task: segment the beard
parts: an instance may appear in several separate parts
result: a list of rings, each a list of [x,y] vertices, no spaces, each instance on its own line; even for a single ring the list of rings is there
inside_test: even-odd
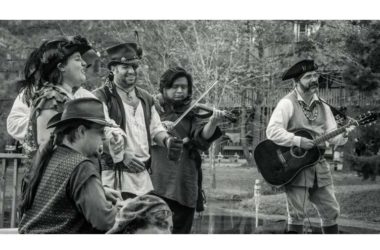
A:
[[[317,88],[319,87],[319,83],[317,82],[312,82],[306,86],[301,83],[299,85],[301,89],[304,93],[310,92],[313,88]]]

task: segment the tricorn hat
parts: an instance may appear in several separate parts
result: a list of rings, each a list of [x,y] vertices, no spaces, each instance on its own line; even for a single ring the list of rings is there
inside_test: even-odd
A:
[[[117,64],[138,64],[138,63],[142,56],[142,49],[136,44],[138,43],[130,42],[125,42],[127,43],[123,43],[107,48],[106,50],[108,57],[109,62],[108,63],[107,67],[110,69],[111,66]]]
[[[64,111],[53,116],[49,121],[47,125],[47,128],[57,127],[66,124],[75,120],[83,120],[92,122],[100,125],[114,127],[116,126],[106,121],[104,112],[103,103],[95,98],[79,98],[66,102],[64,106]]]
[[[307,72],[314,71],[318,69],[318,67],[314,62],[313,60],[303,60],[295,64],[291,67],[282,75],[282,81],[290,79],[295,78]]]

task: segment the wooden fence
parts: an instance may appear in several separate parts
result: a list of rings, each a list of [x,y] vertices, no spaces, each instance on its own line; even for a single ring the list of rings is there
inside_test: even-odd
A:
[[[26,158],[23,154],[4,153],[0,153],[0,158],[1,162],[0,169],[0,228],[4,228],[5,217],[5,213],[7,209],[6,203],[6,199],[9,199],[7,192],[7,183],[9,184],[9,180],[7,181],[7,170],[12,167],[12,185],[11,196],[10,227],[12,228],[16,227],[17,217],[17,208],[18,204],[17,203],[19,191],[20,186],[18,173],[21,165],[21,160]]]
[[[362,106],[376,106],[380,105],[380,96],[368,96],[364,93],[357,90],[353,90],[341,88],[335,89],[319,89],[319,96],[330,104],[334,106],[340,107],[355,106],[355,105]],[[272,89],[263,89],[247,88],[243,94],[245,95],[245,106],[248,108],[256,107],[255,103],[259,103],[259,105],[264,106],[275,106],[280,99],[292,90],[286,88]],[[242,97],[240,92],[231,92],[231,93],[221,96],[221,100],[219,103],[219,107],[227,108],[240,107],[242,106]]]

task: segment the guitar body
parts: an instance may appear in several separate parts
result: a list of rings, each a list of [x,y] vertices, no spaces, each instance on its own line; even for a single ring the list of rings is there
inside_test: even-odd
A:
[[[279,146],[269,139],[264,141],[260,142],[254,151],[254,157],[259,170],[263,177],[269,184],[280,187],[289,183],[303,170],[314,165],[319,159],[322,153],[319,148],[315,147],[309,150],[302,149],[298,147],[289,147]],[[312,135],[307,131],[303,130],[298,130],[295,135],[308,138],[309,139],[313,139]]]

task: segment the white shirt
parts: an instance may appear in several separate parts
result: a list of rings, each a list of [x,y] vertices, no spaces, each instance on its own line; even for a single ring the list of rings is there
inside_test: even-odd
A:
[[[123,102],[124,107],[127,119],[125,131],[126,131],[127,141],[127,146],[131,151],[135,153],[138,158],[142,161],[146,161],[150,158],[149,151],[149,144],[153,142],[147,142],[147,133],[146,129],[143,108],[140,100],[136,108]],[[159,116],[154,106],[152,106],[151,113],[150,132],[150,136],[153,140],[157,134],[161,133],[166,131],[162,124]]]
[[[10,135],[15,139],[21,142],[23,142],[26,134],[30,116],[31,109],[22,101],[23,96],[24,92],[21,92],[16,98],[12,107],[10,113],[7,118],[7,130]],[[96,98],[94,94],[84,88],[80,87],[73,95],[67,92],[62,88],[61,89],[65,91],[71,99],[75,99],[79,98],[88,97]]]
[[[123,102],[125,113],[127,120],[125,130],[123,134],[125,145],[125,150],[131,153],[142,162],[146,161],[150,158],[149,149],[149,144],[147,134],[145,123],[143,107],[140,100],[136,108]],[[127,192],[139,195],[145,194],[153,190],[153,185],[148,172],[145,170],[140,173],[129,173],[125,171],[121,172],[120,180],[121,192]],[[152,139],[158,134],[166,131],[162,124],[159,116],[154,106],[153,106],[151,110],[150,135]],[[102,173],[102,177],[103,185],[113,187],[115,183],[115,175],[113,171],[109,170],[104,170]]]
[[[289,147],[294,146],[300,147],[301,137],[297,136],[293,133],[287,131],[288,123],[294,113],[294,109],[292,101],[286,98],[282,98],[279,102],[273,112],[268,125],[266,131],[267,138],[275,142],[276,144]],[[326,116],[326,133],[330,132],[337,129],[337,124],[330,108],[326,104],[322,103],[325,110]],[[336,145],[342,145],[347,142],[347,138],[344,138],[341,134],[327,141],[330,143]],[[297,96],[297,100],[304,101],[300,94],[296,90]],[[311,104],[315,101],[319,100],[315,93],[310,104]]]
[[[14,102],[10,112],[7,118],[7,130],[8,134],[12,136],[15,139],[21,142],[22,143],[25,137],[27,130],[29,119],[30,113],[30,109],[22,100],[24,94],[23,90],[16,98]]]

